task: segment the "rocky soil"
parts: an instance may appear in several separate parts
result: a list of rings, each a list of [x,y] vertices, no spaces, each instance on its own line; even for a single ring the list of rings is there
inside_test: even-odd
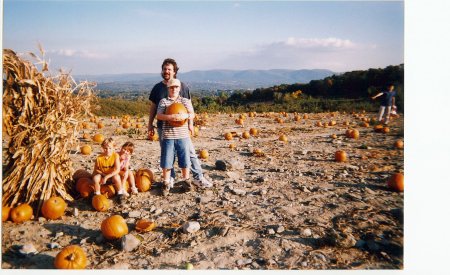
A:
[[[146,139],[145,125],[140,129],[122,130],[119,125],[120,119],[99,118],[107,126],[102,129],[83,130],[80,137],[80,144],[92,144],[94,151],[87,157],[73,150],[74,170],[85,168],[91,172],[96,155],[100,153],[100,145],[81,138],[84,131],[90,134],[99,133],[115,138],[117,147],[129,139],[136,145],[132,168],[150,168],[157,177],[150,191],[133,195],[121,205],[116,198],[111,198],[112,206],[106,213],[93,210],[89,199],[79,198],[71,202],[63,217],[52,221],[39,217],[21,224],[15,224],[10,221],[2,222],[2,269],[53,269],[54,256],[64,247],[70,244],[79,244],[85,251],[89,259],[88,269],[183,269],[188,261],[197,269],[253,269],[257,270],[318,269],[403,269],[403,219],[404,195],[388,189],[386,183],[389,176],[404,169],[404,149],[395,149],[393,145],[397,139],[403,139],[403,116],[391,122],[389,134],[377,133],[371,127],[360,127],[360,118],[350,114],[337,114],[334,118],[329,113],[309,114],[309,118],[296,122],[291,115],[270,114],[246,118],[243,127],[234,123],[239,114],[210,114],[208,118],[202,116],[199,136],[192,139],[197,149],[207,149],[210,157],[202,162],[203,171],[214,184],[212,188],[195,190],[187,193],[177,183],[168,197],[162,197],[160,188],[159,143]],[[115,213],[125,217],[130,233],[123,240],[108,241],[103,238],[100,228],[101,221]],[[155,221],[157,226],[152,232],[138,233],[135,229],[135,222],[142,218]],[[360,139],[347,138],[344,133],[348,127],[342,124],[347,120],[360,132]],[[259,129],[259,136],[247,139],[239,138],[243,131],[247,131],[252,127]],[[342,149],[348,154],[348,161],[343,163],[334,161],[334,152]],[[188,222],[198,222],[201,228],[186,234],[182,227]],[[315,125],[317,121],[328,122],[335,119],[337,125],[324,128]],[[229,131],[238,134],[232,141],[225,140],[223,134]],[[288,142],[278,141],[279,133],[286,133]],[[262,154],[253,155],[254,148],[262,149]],[[281,117],[285,123],[276,122],[275,117]],[[231,143],[237,145],[235,150],[228,148]],[[337,134],[337,139],[330,138],[330,134]]]

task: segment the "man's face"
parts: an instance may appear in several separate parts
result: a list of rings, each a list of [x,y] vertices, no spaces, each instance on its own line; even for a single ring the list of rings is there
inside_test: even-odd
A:
[[[172,78],[174,78],[175,73],[174,68],[172,64],[167,64],[163,66],[162,72],[162,76],[165,81],[167,81]]]

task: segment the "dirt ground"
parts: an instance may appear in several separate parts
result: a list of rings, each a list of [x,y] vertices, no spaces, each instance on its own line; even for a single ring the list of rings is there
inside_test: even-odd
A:
[[[294,121],[294,114],[282,115],[277,113],[245,118],[244,126],[236,125],[235,120],[240,114],[211,114],[202,117],[199,136],[192,138],[196,149],[207,149],[209,158],[201,161],[204,172],[215,185],[211,188],[185,192],[177,183],[166,198],[160,194],[159,142],[146,140],[146,122],[140,122],[144,128],[124,130],[119,125],[120,118],[99,118],[106,126],[98,130],[95,123],[91,123],[91,130],[80,131],[80,144],[93,145],[93,154],[85,156],[74,150],[72,155],[75,170],[82,168],[92,171],[94,161],[101,148],[91,140],[81,139],[82,133],[100,133],[114,138],[118,147],[126,141],[133,141],[136,148],[132,160],[132,169],[150,168],[157,178],[150,191],[131,196],[121,206],[116,197],[111,198],[112,206],[107,212],[95,212],[87,198],[78,198],[70,203],[63,217],[54,221],[39,217],[21,224],[15,224],[10,221],[2,222],[2,269],[53,269],[54,256],[64,247],[70,244],[79,244],[85,251],[89,260],[88,269],[184,269],[187,262],[193,263],[194,269],[253,269],[257,270],[320,269],[403,269],[403,219],[404,195],[387,188],[386,181],[395,172],[404,172],[404,151],[393,146],[396,140],[403,139],[403,115],[389,123],[390,133],[376,133],[372,127],[360,127],[361,119],[351,114],[337,114],[334,118],[330,113],[308,114],[310,118]],[[103,238],[100,228],[101,221],[114,214],[118,214],[125,218],[130,232],[140,244],[132,251],[123,248],[120,240],[108,241]],[[138,233],[135,229],[136,220],[144,218],[155,221],[157,226],[152,232]],[[345,120],[360,131],[360,139],[346,138],[345,131],[350,127],[342,125]],[[200,224],[200,230],[193,233],[183,233],[182,224],[193,220]],[[247,131],[252,127],[259,129],[258,136],[247,139],[240,138],[243,131]],[[334,152],[344,150],[348,156],[348,162],[334,162]],[[326,123],[334,119],[337,125],[326,127],[315,126],[317,121]],[[19,252],[24,245],[31,245],[36,249],[35,253]],[[237,136],[230,141],[224,139],[224,132],[236,132]],[[226,163],[226,171],[218,169],[217,161]],[[287,135],[287,142],[277,140],[281,132]],[[262,155],[253,155],[253,149],[262,149]],[[235,150],[228,148],[231,143],[237,145]],[[275,122],[276,117],[282,118],[284,123]],[[370,118],[376,115],[371,113],[364,116]],[[330,134],[336,134],[338,138],[332,139]]]

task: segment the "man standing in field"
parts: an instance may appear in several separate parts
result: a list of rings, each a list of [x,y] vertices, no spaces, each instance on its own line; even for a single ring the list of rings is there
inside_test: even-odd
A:
[[[167,84],[170,79],[176,78],[179,68],[175,60],[170,58],[168,58],[163,61],[161,75],[163,80],[155,85],[151,91],[149,98],[150,100],[149,120],[148,129],[148,137],[151,138],[155,133],[155,126],[152,124],[156,116],[157,107],[161,99],[168,97],[168,91]],[[200,161],[197,156],[192,142],[189,138],[189,150],[191,165],[191,171],[193,175],[193,183],[198,186],[203,187],[212,187],[212,183],[207,180],[203,175]],[[191,100],[191,97],[189,89],[185,83],[181,82],[180,96]],[[157,131],[160,141],[160,149],[162,144],[162,121],[157,121]],[[173,186],[175,174],[174,170],[172,169],[170,182]]]

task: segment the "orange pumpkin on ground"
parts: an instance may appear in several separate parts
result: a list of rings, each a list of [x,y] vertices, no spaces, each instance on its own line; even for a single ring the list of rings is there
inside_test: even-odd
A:
[[[358,139],[359,137],[359,131],[355,129],[348,129],[346,132],[346,136],[349,138]]]
[[[82,147],[81,145],[80,151],[82,155],[90,155],[92,153],[92,149],[90,145],[83,145]]]
[[[398,192],[403,192],[404,190],[404,175],[401,173],[394,173],[389,179],[387,183],[388,187]]]
[[[148,169],[139,169],[136,173],[136,178],[135,176],[136,182],[136,187],[139,191],[140,192],[145,192],[149,190],[153,181],[153,173]]]
[[[76,245],[69,245],[61,250],[55,257],[54,264],[55,268],[60,269],[83,269],[87,267],[88,261],[86,255],[84,251],[80,246]]]
[[[246,139],[250,138],[250,133],[246,131],[245,130],[242,134],[242,138]]]
[[[175,102],[166,108],[166,110],[165,114],[171,115],[174,114],[186,114],[188,113],[187,110],[183,104],[178,102]],[[185,124],[187,120],[186,118],[185,120],[179,121],[168,121],[169,124],[174,127],[179,127]]]
[[[104,138],[103,134],[98,133],[93,136],[93,141],[97,143],[101,143],[103,142],[105,138]]]
[[[284,142],[288,142],[286,141],[288,140],[286,135],[285,134],[281,134],[279,137],[279,140]]]
[[[118,239],[127,234],[128,234],[128,227],[125,221],[122,216],[118,215],[114,215],[104,220],[101,225],[101,231],[103,235],[106,239],[111,240]]]
[[[78,179],[76,185],[76,191],[84,198],[88,197],[90,194],[94,192],[94,185],[93,180],[89,177],[82,177]]]
[[[236,118],[235,123],[239,125],[243,125],[244,123],[244,119],[240,118],[238,119],[237,120]]]
[[[338,138],[337,137],[337,135],[336,134],[332,134],[330,137],[334,139]]]
[[[54,196],[45,201],[42,205],[41,209],[41,213],[45,218],[53,220],[57,219],[64,215],[64,213],[67,207],[67,203],[60,197],[56,196]]]
[[[233,135],[230,133],[228,132],[224,134],[224,138],[227,140],[232,140],[233,139]]]
[[[91,203],[94,209],[95,209],[98,211],[103,212],[108,210],[110,206],[110,204],[109,200],[105,196],[100,194],[101,195],[96,195],[92,198],[92,202]]]
[[[375,132],[382,132],[383,128],[384,128],[383,125],[379,124],[377,125],[375,125],[373,129],[374,129]]]
[[[404,146],[404,144],[402,140],[396,140],[394,144],[394,147],[398,149],[402,149]]]
[[[141,219],[136,222],[135,229],[138,232],[147,232],[151,231],[156,227],[156,223],[154,222],[143,219]]]
[[[236,146],[234,143],[230,143],[232,144],[229,144],[229,148],[233,150],[237,147]]]
[[[250,128],[249,133],[251,134],[249,135],[256,136],[258,133],[258,129],[254,128]]]
[[[7,206],[2,206],[2,222],[7,221],[9,219],[11,208]]]
[[[207,159],[209,156],[209,154],[207,150],[205,149],[203,149],[199,151],[199,157],[202,159]]]
[[[343,162],[347,161],[347,155],[345,151],[339,150],[335,152],[335,161],[339,162]]]
[[[100,193],[104,195],[108,198],[112,198],[116,193],[116,191],[113,185],[109,184],[105,184],[100,186]]]
[[[11,220],[15,223],[21,223],[27,221],[31,219],[33,215],[33,210],[31,206],[29,204],[25,203],[24,203],[12,209],[10,213]]]
[[[383,133],[389,133],[390,131],[390,129],[388,127],[384,127],[382,130]]]

